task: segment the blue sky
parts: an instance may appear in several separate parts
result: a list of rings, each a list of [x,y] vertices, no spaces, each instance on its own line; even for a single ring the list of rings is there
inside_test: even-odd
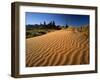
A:
[[[38,13],[30,12],[26,12],[25,16],[26,18],[26,25],[29,24],[37,24],[44,23],[44,20],[47,24],[51,21],[55,21],[55,24],[58,25],[65,26],[67,24],[71,26],[80,26],[89,24],[89,15],[78,15],[64,14],[58,14],[44,13]]]

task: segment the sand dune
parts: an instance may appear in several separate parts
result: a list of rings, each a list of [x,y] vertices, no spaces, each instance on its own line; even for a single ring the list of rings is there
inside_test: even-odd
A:
[[[74,65],[85,64],[89,64],[89,39],[83,34],[81,32],[69,30],[58,30],[60,31],[51,32],[47,34],[40,36],[32,38],[26,39],[26,65],[27,67],[38,66],[50,66],[67,65]]]

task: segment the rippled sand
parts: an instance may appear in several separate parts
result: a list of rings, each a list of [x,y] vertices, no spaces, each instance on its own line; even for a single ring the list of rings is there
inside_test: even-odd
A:
[[[76,65],[85,64],[89,64],[89,39],[82,33],[77,31],[67,30],[58,30],[60,31],[51,32],[44,35],[32,38],[26,39],[26,65],[27,67],[31,67],[48,66],[53,66],[70,65]]]

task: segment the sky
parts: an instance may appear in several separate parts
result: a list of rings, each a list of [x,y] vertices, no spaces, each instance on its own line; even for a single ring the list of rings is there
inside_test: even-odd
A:
[[[56,21],[55,22],[56,25],[65,26],[66,24],[70,26],[80,26],[89,24],[89,15],[80,15],[66,14],[59,14],[45,13],[38,13],[30,12],[26,12],[25,17],[26,21],[25,19],[26,23],[26,25],[30,24],[31,25],[43,23],[42,24],[44,23],[44,20],[47,24],[52,21]]]

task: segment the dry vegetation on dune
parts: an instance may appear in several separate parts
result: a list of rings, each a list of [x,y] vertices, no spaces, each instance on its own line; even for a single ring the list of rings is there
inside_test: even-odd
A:
[[[85,64],[89,64],[89,41],[88,37],[85,36],[84,33],[78,30],[73,30],[69,29],[67,30],[60,30],[53,32],[48,33],[44,35],[31,38],[26,39],[26,65],[27,67],[42,66],[52,66],[69,65],[76,65]]]

